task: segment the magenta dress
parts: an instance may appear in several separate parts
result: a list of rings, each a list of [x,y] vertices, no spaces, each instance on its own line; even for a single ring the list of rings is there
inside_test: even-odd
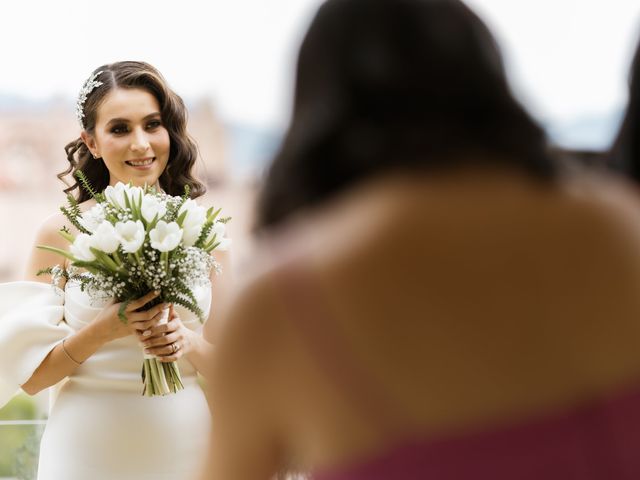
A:
[[[365,460],[329,471],[317,472],[313,475],[314,480],[533,480],[640,480],[640,389],[636,388],[624,393],[611,396],[571,410],[528,421],[515,426],[496,429],[464,436],[407,442]]]

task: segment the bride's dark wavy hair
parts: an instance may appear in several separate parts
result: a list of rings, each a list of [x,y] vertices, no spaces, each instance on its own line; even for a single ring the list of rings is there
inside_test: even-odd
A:
[[[195,198],[205,193],[205,186],[193,177],[192,171],[198,156],[197,146],[186,130],[187,114],[183,100],[171,90],[162,75],[152,66],[144,62],[132,61],[123,61],[101,66],[95,69],[93,74],[101,72],[95,80],[103,83],[89,93],[83,105],[83,128],[90,135],[94,134],[98,110],[108,93],[113,89],[117,88],[145,90],[155,97],[159,104],[162,122],[168,132],[170,140],[170,148],[168,164],[158,180],[162,189],[172,195],[183,195],[185,186],[189,186],[191,198]],[[81,187],[75,177],[77,171],[83,172],[95,190],[99,192],[105,189],[109,183],[109,171],[101,158],[94,159],[82,138],[78,138],[64,147],[70,165],[66,170],[57,175],[65,184],[69,185],[65,179],[70,174],[74,182],[64,190],[66,194],[78,189],[77,198],[81,203],[90,198],[90,194]]]
[[[465,4],[457,0],[328,0],[319,9],[303,41],[298,56],[292,118],[289,129],[268,173],[258,203],[256,228],[261,229],[278,224],[300,209],[320,204],[331,196],[359,182],[395,169],[421,170],[449,167],[463,162],[480,164],[492,162],[520,168],[535,177],[553,179],[557,167],[548,154],[547,136],[513,96],[508,84],[499,48],[487,27]]]

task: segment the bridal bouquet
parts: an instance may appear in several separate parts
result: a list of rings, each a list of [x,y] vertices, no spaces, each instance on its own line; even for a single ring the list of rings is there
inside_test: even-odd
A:
[[[224,250],[231,241],[225,237],[225,225],[229,218],[220,218],[220,209],[206,208],[189,198],[188,187],[182,197],[168,195],[151,187],[137,187],[120,183],[107,187],[103,193],[96,193],[81,172],[78,176],[82,184],[98,203],[83,214],[73,196],[68,196],[69,205],[60,209],[80,233],[74,236],[66,227],[59,232],[70,244],[69,252],[49,246],[39,247],[63,255],[71,261],[72,268],[65,271],[58,266],[42,271],[53,275],[55,282],[62,276],[79,282],[82,289],[93,299],[115,298],[121,305],[118,317],[126,323],[125,310],[130,302],[152,291],[157,291],[161,294],[143,308],[149,308],[162,302],[180,305],[194,313],[203,322],[205,316],[192,292],[195,286],[208,284],[211,268],[219,273],[220,268],[210,254],[215,249]],[[143,395],[152,396],[173,393],[184,388],[176,362],[162,362],[150,355],[145,355],[142,369]],[[167,321],[168,308],[164,313],[163,323]]]

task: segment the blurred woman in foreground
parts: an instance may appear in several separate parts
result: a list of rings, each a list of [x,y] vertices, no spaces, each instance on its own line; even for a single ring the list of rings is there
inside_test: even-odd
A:
[[[640,477],[640,206],[625,184],[590,174],[564,175],[546,152],[546,136],[511,95],[495,40],[477,16],[458,0],[329,0],[320,8],[300,49],[293,118],[283,145],[270,170],[259,208],[259,226],[264,235],[259,271],[246,284],[231,307],[214,362],[211,391],[214,426],[209,461],[202,479],[264,480],[281,470],[308,471],[314,479],[623,479]]]

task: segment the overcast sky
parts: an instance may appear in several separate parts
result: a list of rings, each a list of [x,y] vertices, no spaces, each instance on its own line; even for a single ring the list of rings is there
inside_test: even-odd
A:
[[[0,4],[0,38],[2,65],[0,76],[0,92],[31,98],[44,98],[56,95],[74,97],[83,81],[93,68],[101,64],[122,59],[142,59],[157,66],[177,92],[187,98],[210,95],[224,120],[282,129],[288,119],[293,61],[300,40],[320,0],[113,0],[98,2],[79,0],[38,1],[22,0]],[[502,45],[516,90],[539,119],[552,123],[587,115],[602,114],[621,107],[625,100],[625,75],[640,23],[640,0],[467,0],[469,4],[490,24]]]

